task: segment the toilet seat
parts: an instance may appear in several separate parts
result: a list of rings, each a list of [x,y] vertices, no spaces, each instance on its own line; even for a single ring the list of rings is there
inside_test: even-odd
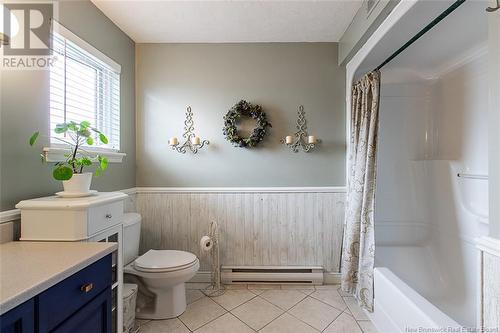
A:
[[[150,250],[138,258],[134,262],[134,268],[139,271],[146,272],[169,272],[182,270],[193,266],[198,263],[197,257],[191,253],[183,251],[169,250]]]

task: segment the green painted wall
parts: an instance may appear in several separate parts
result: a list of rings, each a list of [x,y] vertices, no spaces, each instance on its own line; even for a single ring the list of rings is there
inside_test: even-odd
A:
[[[51,166],[41,164],[38,154],[42,146],[47,144],[47,139],[41,140],[38,148],[28,147],[27,140],[33,131],[40,130],[42,134],[47,135],[49,123],[49,76],[47,71],[8,70],[0,73],[0,90],[1,94],[0,113],[0,211],[13,209],[15,204],[23,199],[49,195],[62,189],[62,185],[51,178]],[[92,188],[101,191],[117,190],[135,186],[135,43],[120,30],[89,1],[61,1],[59,5],[59,14],[58,21],[64,26],[114,60],[122,66],[121,83],[121,150],[127,154],[122,164],[112,164],[106,174],[99,178],[94,178]]]
[[[345,69],[337,65],[337,43],[249,43],[245,44],[137,44],[137,186],[236,187],[297,186],[345,186]],[[233,147],[223,136],[223,116],[240,98],[262,105],[273,127],[269,131],[269,135],[258,147],[251,149]],[[324,141],[315,151],[308,153],[294,153],[279,143],[281,138],[296,131],[297,106],[304,104],[309,131]],[[189,104],[193,108],[195,133],[211,142],[210,146],[196,155],[173,152],[168,144],[169,137],[182,137],[186,108]]]

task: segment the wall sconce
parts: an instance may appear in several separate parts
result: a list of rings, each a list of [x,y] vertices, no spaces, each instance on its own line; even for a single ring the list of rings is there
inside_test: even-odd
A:
[[[321,141],[314,136],[309,136],[307,133],[307,129],[304,108],[301,104],[298,109],[297,131],[293,136],[289,135],[279,141],[289,147],[293,152],[297,153],[300,147],[306,153],[313,149]]]
[[[193,114],[190,106],[188,106],[186,113],[186,119],[184,123],[185,124],[183,137],[187,140],[180,146],[177,137],[172,137],[169,141],[169,145],[175,150],[180,153],[186,153],[188,148],[192,153],[197,154],[198,150],[209,144],[208,140],[202,140],[193,133],[194,129],[194,122],[192,118]]]

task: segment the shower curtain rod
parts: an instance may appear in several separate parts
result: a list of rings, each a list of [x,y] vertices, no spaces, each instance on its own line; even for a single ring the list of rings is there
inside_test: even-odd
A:
[[[441,21],[466,1],[467,0],[457,0],[447,9],[426,26],[421,30],[413,37],[401,47],[397,50],[378,66],[375,70],[379,70],[391,61],[411,45],[415,42],[426,33],[429,31]]]

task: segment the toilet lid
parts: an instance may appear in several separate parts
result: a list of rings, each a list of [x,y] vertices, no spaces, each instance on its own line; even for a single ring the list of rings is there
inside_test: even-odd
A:
[[[181,269],[194,263],[198,258],[193,254],[188,252],[172,250],[150,250],[135,260],[134,265],[138,270],[144,269],[149,271],[151,270],[164,271],[169,270],[174,270],[177,268]]]

